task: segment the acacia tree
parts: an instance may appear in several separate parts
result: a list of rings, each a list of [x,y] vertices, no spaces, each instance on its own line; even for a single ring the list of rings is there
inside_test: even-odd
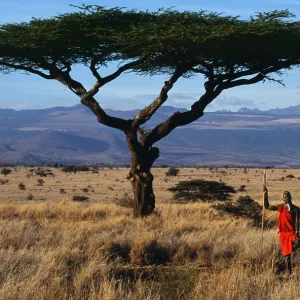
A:
[[[131,167],[128,177],[134,190],[134,216],[143,216],[151,213],[156,205],[152,186],[153,178],[150,169],[159,155],[159,149],[153,145],[166,136],[177,127],[191,123],[202,116],[206,107],[225,90],[239,86],[254,84],[266,80],[275,81],[282,84],[282,80],[270,76],[281,75],[282,70],[298,66],[300,61],[299,43],[300,39],[300,23],[290,19],[294,16],[288,11],[275,11],[267,13],[259,13],[247,20],[203,11],[197,12],[179,12],[173,9],[160,10],[155,12],[128,10],[119,8],[107,9],[97,6],[82,6],[76,12],[45,19],[32,19],[29,23],[5,24],[0,27],[0,67],[3,74],[18,71],[38,75],[48,80],[57,80],[67,87],[80,98],[81,103],[89,108],[101,124],[120,130],[125,134],[128,147],[131,153]],[[129,71],[138,74],[151,76],[164,74],[167,78],[153,102],[138,112],[134,118],[127,120],[108,115],[94,97],[103,86],[114,80],[123,73]],[[166,101],[169,92],[180,77],[188,78],[198,75],[204,76],[205,80],[203,93],[188,111],[171,115],[168,119],[147,131],[143,130],[143,126]],[[89,68],[95,79],[94,87],[88,89],[71,75],[73,65],[83,65]],[[107,76],[101,76],[102,69],[109,64],[117,65],[116,70]]]

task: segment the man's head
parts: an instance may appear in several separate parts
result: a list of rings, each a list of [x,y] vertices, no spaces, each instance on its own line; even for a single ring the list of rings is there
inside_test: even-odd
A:
[[[283,202],[286,204],[290,204],[292,200],[292,197],[289,191],[284,191],[283,194]]]

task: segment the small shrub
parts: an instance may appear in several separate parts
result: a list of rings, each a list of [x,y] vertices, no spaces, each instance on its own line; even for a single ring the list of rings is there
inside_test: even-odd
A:
[[[67,165],[62,168],[62,171],[66,173],[72,173],[76,174],[77,172],[84,171],[89,171],[89,167],[87,166],[81,166],[71,165]]]
[[[212,206],[214,209],[228,213],[237,217],[246,217],[252,220],[252,225],[255,226],[259,226],[261,225],[262,215],[261,216],[262,207],[249,196],[248,195],[246,196],[241,196],[237,199],[235,203],[229,202],[231,201],[226,201],[225,203],[213,205]]]
[[[68,165],[70,166],[66,166],[62,168],[62,171],[66,173],[72,173],[72,171],[75,175],[77,173],[77,169],[76,166],[74,166]]]
[[[74,195],[72,198],[73,201],[80,202],[84,202],[89,200],[90,199],[86,196]]]
[[[282,177],[278,180],[283,181],[286,179],[283,177]]]
[[[35,197],[31,194],[29,194],[26,198],[26,200],[33,200],[34,198]]]
[[[291,174],[290,174],[286,176],[286,178],[291,179],[295,178],[295,176]]]
[[[43,186],[44,182],[44,180],[42,179],[38,179],[37,182],[38,187],[39,186]]]
[[[1,170],[1,174],[5,176],[5,177],[11,173],[12,171],[13,170],[6,168],[4,168]]]
[[[60,194],[66,194],[65,189],[61,188],[59,190]]]
[[[88,193],[89,191],[89,189],[88,188],[84,188],[81,190],[85,193]]]
[[[8,180],[0,180],[0,185],[4,185],[8,183],[10,181]]]
[[[24,184],[23,183],[19,183],[18,188],[21,190],[25,190],[26,188]]]
[[[177,176],[180,170],[179,169],[174,167],[170,167],[166,173],[166,176]]]
[[[92,169],[92,173],[94,174],[98,174],[99,172],[99,168],[95,167]]]

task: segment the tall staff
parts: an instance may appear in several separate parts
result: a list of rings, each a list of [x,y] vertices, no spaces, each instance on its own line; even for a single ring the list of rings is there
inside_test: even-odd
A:
[[[263,193],[263,202],[262,219],[262,228],[261,245],[261,255],[263,252],[263,240],[264,224],[264,216],[265,212],[264,199],[264,190]],[[263,187],[265,188],[267,185],[267,174],[266,170],[264,170],[263,177]]]

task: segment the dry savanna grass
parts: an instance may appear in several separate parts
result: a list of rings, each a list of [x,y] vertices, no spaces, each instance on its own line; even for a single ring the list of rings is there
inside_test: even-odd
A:
[[[150,299],[300,299],[299,281],[300,277],[300,257],[296,252],[293,258],[295,265],[294,276],[287,280],[281,280],[273,274],[272,265],[280,256],[277,240],[276,228],[267,228],[264,233],[263,249],[261,245],[261,229],[249,226],[249,220],[228,215],[211,208],[210,203],[196,203],[178,204],[172,203],[172,195],[167,189],[182,180],[197,179],[221,181],[237,189],[245,184],[245,190],[233,195],[233,200],[242,195],[249,195],[262,205],[262,170],[237,168],[202,169],[190,168],[181,169],[177,177],[165,177],[166,168],[153,169],[157,207],[154,215],[141,219],[133,219],[131,210],[115,204],[115,199],[122,198],[124,194],[133,195],[126,177],[128,169],[102,169],[99,173],[83,172],[67,175],[58,169],[52,169],[55,177],[42,177],[44,183],[38,182],[39,176],[27,176],[29,168],[19,168],[6,176],[0,175],[0,185],[1,192],[0,211],[0,299]],[[294,203],[298,205],[300,170],[269,169],[268,174],[270,203],[279,204],[283,190],[290,190],[294,198]],[[74,195],[86,195],[90,200],[83,202],[72,201]],[[267,212],[266,219],[276,219],[276,213]],[[25,184],[25,191],[18,188],[19,183]],[[32,200],[27,199],[29,194],[33,196]]]

